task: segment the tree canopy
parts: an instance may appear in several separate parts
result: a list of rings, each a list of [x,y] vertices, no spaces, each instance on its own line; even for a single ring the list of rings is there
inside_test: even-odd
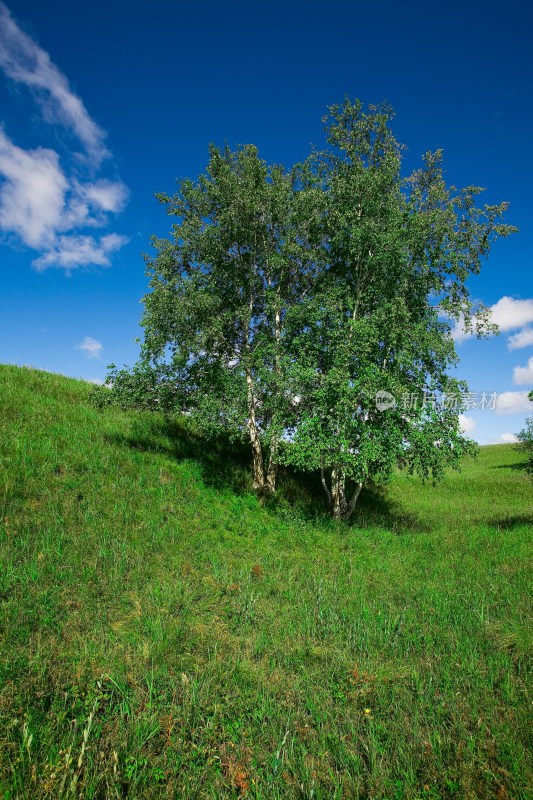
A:
[[[482,335],[491,330],[487,310],[471,300],[466,281],[479,271],[493,241],[515,230],[501,221],[508,204],[476,206],[479,187],[447,188],[443,175],[441,151],[425,154],[421,167],[409,176],[402,176],[402,149],[391,131],[392,109],[348,101],[330,108],[325,123],[327,146],[290,170],[265,163],[251,144],[235,149],[210,147],[207,171],[196,180],[182,180],[174,196],[157,195],[173,219],[171,238],[151,240],[156,254],[147,258],[150,281],[143,320],[145,334],[140,361],[132,370],[110,370],[111,397],[119,402],[193,415],[204,430],[221,431],[250,442],[255,489],[263,495],[275,492],[277,467],[282,463],[319,472],[334,518],[349,518],[362,488],[369,481],[388,481],[397,465],[436,479],[473,446],[459,430],[460,396],[467,386],[448,375],[457,360],[451,330],[454,320]]]
[[[533,482],[533,416],[526,419],[524,428],[518,435],[519,448],[524,452],[527,458],[526,464],[524,466],[525,473]],[[533,390],[529,394],[529,399],[533,404]]]

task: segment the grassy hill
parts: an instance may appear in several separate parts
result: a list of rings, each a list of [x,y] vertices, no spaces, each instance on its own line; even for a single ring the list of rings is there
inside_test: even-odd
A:
[[[511,446],[487,447],[436,488],[401,475],[383,492],[367,493],[352,526],[328,522],[297,478],[286,475],[277,505],[262,509],[249,489],[242,455],[199,441],[183,427],[152,415],[91,408],[88,384],[28,369],[0,368],[0,798],[234,798],[459,798],[527,798],[532,776],[528,742],[531,629],[528,624],[533,492],[519,469],[521,455]]]

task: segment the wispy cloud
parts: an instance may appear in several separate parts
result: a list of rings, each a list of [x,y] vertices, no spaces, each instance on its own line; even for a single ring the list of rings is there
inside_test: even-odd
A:
[[[517,385],[526,385],[530,384],[533,385],[533,356],[528,359],[527,365],[523,366],[518,366],[514,368],[513,373],[513,382]]]
[[[499,329],[503,332],[519,328],[529,323],[533,322],[533,299],[518,300],[504,295],[496,304],[491,307],[492,317],[492,321],[498,325]]]
[[[501,332],[505,333],[520,328],[527,325],[533,321],[533,299],[526,299],[522,300],[513,298],[508,296],[504,296],[496,303],[490,307],[491,314],[490,321],[496,324]],[[462,321],[457,322],[452,331],[452,336],[455,341],[459,343],[468,339],[475,335],[476,327],[476,322],[474,317],[473,331],[465,332]],[[521,341],[520,335],[525,332],[509,337],[509,349],[514,349],[525,345],[516,343]],[[512,339],[516,344],[511,345]]]
[[[496,438],[486,442],[486,444],[492,445],[501,444],[512,444],[518,442],[517,436],[513,433],[508,432],[504,432]]]
[[[511,350],[518,349],[532,345],[533,345],[533,328],[527,327],[515,334],[509,337],[508,342],[508,349]]]
[[[517,436],[513,433],[502,433],[499,439],[499,443],[515,443],[518,441]]]
[[[97,211],[110,212],[114,213],[121,210],[124,206],[128,196],[127,188],[119,181],[98,180],[97,182],[90,184],[86,184],[78,186],[78,195],[88,206]]]
[[[15,145],[0,128],[0,174],[3,178],[0,188],[0,229],[7,234],[14,235],[28,246],[43,253],[33,263],[39,271],[54,265],[68,270],[87,265],[109,266],[109,255],[127,243],[127,237],[111,234],[100,237],[79,234],[79,229],[104,227],[108,222],[109,214],[122,210],[127,198],[127,188],[119,181],[100,180],[85,183],[68,179],[60,166],[58,154],[52,150],[43,148],[27,151]]]
[[[50,266],[58,266],[64,268],[67,272],[78,267],[90,264],[105,267],[111,265],[110,256],[117,251],[128,241],[127,237],[112,233],[105,235],[98,239],[92,236],[81,235],[59,236],[50,250],[34,261],[34,265],[39,272]]]
[[[460,428],[463,433],[467,433],[472,431],[476,427],[476,423],[474,419],[465,415],[461,414],[460,413],[459,418]]]
[[[75,349],[83,351],[88,358],[99,358],[103,350],[103,345],[97,340],[92,337],[87,336],[79,343],[75,345]]]
[[[527,391],[509,391],[497,395],[495,409],[497,414],[502,415],[508,415],[513,414],[526,413],[532,410],[532,404],[529,399]]]
[[[5,178],[0,188],[0,227],[5,231],[17,234],[24,243],[35,249],[45,248],[51,244],[65,206],[65,196],[69,184],[59,165],[59,157],[54,151],[42,148],[31,151],[26,151],[14,145],[0,128],[0,174]]]
[[[0,125],[0,229],[8,241],[14,239],[41,253],[32,263],[39,271],[55,265],[69,271],[75,268],[91,265],[110,266],[110,256],[128,241],[127,237],[114,233],[98,236],[85,230],[102,228],[108,225],[110,215],[120,212],[127,202],[128,190],[122,182],[95,176],[94,169],[110,154],[104,144],[105,133],[91,118],[82,102],[71,90],[67,79],[52,62],[48,54],[19,28],[5,5],[0,2],[0,66],[11,80],[24,84],[34,91],[45,112],[46,121],[57,122],[69,129],[80,141],[89,160],[85,168],[85,178],[80,177],[83,165],[74,161],[67,170],[55,150],[43,147],[25,150],[12,141]]]
[[[87,153],[97,165],[110,154],[104,144],[106,133],[89,115],[82,101],[72,90],[67,79],[51,60],[49,55],[18,26],[5,5],[0,2],[0,65],[11,80],[25,85],[35,92],[47,118],[59,122],[72,130],[84,147]]]
[[[454,341],[458,344],[470,338],[475,334],[469,331],[465,331],[463,326],[464,324],[462,320],[458,320],[455,324],[451,332],[451,335]]]

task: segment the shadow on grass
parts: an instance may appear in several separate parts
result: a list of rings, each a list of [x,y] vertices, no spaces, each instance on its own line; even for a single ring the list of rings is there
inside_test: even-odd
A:
[[[200,466],[204,483],[214,488],[240,494],[253,491],[251,472],[251,458],[248,443],[231,441],[223,435],[209,437],[196,431],[187,420],[166,420],[143,417],[139,424],[135,423],[129,435],[108,435],[108,439],[115,443],[145,452],[159,453],[177,461],[192,460]],[[279,467],[276,496],[266,501],[267,508],[311,522],[330,522],[330,517],[325,496],[318,473],[298,472],[290,468]],[[393,532],[401,533],[407,530],[421,532],[429,529],[398,504],[386,497],[384,490],[379,487],[369,486],[362,491],[349,525],[356,528],[383,528]]]
[[[387,497],[385,488],[377,486],[370,486],[363,490],[354,514],[352,524],[359,527],[381,527],[398,534],[409,532],[429,532],[432,528],[420,520],[415,514],[411,513],[403,506]]]
[[[304,473],[285,468],[280,470],[276,497],[269,503],[275,508],[279,508],[284,511],[291,509],[301,517],[309,521],[322,522],[331,520],[324,492],[318,472],[312,473]],[[430,530],[414,515],[410,514],[396,502],[387,497],[385,488],[369,485],[363,489],[351,518],[348,523],[349,527],[366,529],[379,528],[400,534],[404,532],[422,532]],[[351,494],[353,486],[349,484],[347,494]]]
[[[527,460],[510,464],[493,465],[490,469],[498,469],[515,470],[520,471],[524,470],[527,464]]]
[[[177,461],[192,460],[200,466],[204,484],[220,490],[228,490],[238,494],[253,491],[251,475],[251,460],[249,447],[246,443],[229,441],[225,436],[206,436],[196,431],[187,420],[167,420],[142,416],[134,425],[128,437],[117,435],[110,437],[113,442],[146,452],[160,453]],[[299,472],[286,467],[279,467],[276,496],[265,502],[268,508],[310,522],[330,522],[330,516],[321,482],[318,473]],[[378,487],[367,487],[362,492],[349,525],[356,528],[383,528],[395,532],[428,530],[415,517],[387,498],[384,491]]]
[[[509,530],[511,531],[515,529],[526,525],[533,526],[533,513],[531,514],[525,514],[499,518],[501,519],[490,520],[488,524],[492,528],[496,528],[500,530]]]
[[[118,434],[106,435],[109,441],[136,450],[164,455],[176,461],[192,460],[200,465],[205,484],[221,490],[226,489],[239,493],[253,490],[249,471],[250,459],[248,448],[239,442],[232,442],[222,436],[214,436],[208,437],[194,430],[185,420],[166,420],[143,417],[142,422],[134,424],[129,435],[125,436]]]

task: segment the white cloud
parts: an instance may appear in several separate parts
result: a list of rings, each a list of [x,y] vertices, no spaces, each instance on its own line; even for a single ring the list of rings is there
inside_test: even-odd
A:
[[[501,332],[505,332],[525,326],[533,321],[533,299],[517,300],[508,296],[504,296],[496,303],[490,307],[491,314],[490,321],[496,324]],[[473,323],[473,331],[467,333],[464,329],[464,320],[457,321],[452,331],[452,338],[458,343],[466,340],[475,335],[476,327],[476,321],[474,316]],[[511,346],[511,340],[519,341],[521,333],[509,338],[509,349],[525,346],[525,344],[517,344]],[[526,344],[531,343],[531,341],[527,341]]]
[[[128,192],[124,184],[118,181],[113,182],[105,180],[99,180],[97,182],[80,186],[80,194],[93,209],[115,213],[123,209],[128,196]]]
[[[31,247],[38,249],[49,246],[54,239],[54,232],[60,221],[65,205],[65,196],[68,186],[68,182],[59,165],[58,155],[54,151],[41,148],[31,151],[25,151],[13,144],[0,128],[0,174],[5,180],[0,186],[0,229],[17,234],[23,242]]]
[[[69,235],[59,236],[50,250],[34,261],[34,265],[39,272],[51,266],[62,267],[68,272],[78,267],[90,264],[105,267],[111,264],[110,255],[117,251],[128,241],[127,237],[112,233],[97,239],[93,236],[83,235]]]
[[[65,75],[53,64],[48,53],[19,28],[6,6],[0,2],[0,66],[11,80],[25,85],[36,93],[47,118],[61,123],[69,128],[77,137],[84,146],[93,163],[97,165],[109,154],[104,143],[106,134],[89,115],[81,99],[74,94]]]
[[[68,204],[57,227],[67,230],[76,227],[100,227],[108,224],[108,214],[120,212],[124,207],[128,197],[128,190],[121,181],[114,181],[100,180],[93,183],[82,183],[74,179],[69,187]]]
[[[472,337],[475,334],[471,331],[467,332],[464,329],[464,316],[461,319],[455,322],[454,326],[451,331],[452,338],[456,343],[460,343]]]
[[[533,410],[533,405],[529,399],[527,391],[518,391],[516,392],[510,391],[499,394],[496,399],[495,408],[497,414],[502,415],[525,413],[529,412]]]
[[[533,344],[533,328],[524,328],[524,329],[515,334],[509,337],[508,342],[508,349],[511,350],[523,348]]]
[[[460,428],[462,433],[467,433],[471,431],[476,427],[476,423],[474,419],[465,415],[461,414],[459,416]]]
[[[91,236],[69,233],[83,227],[101,227],[108,222],[107,213],[121,211],[127,199],[127,188],[119,181],[99,180],[95,182],[82,183],[76,180],[70,183],[60,166],[58,154],[51,150],[42,148],[26,151],[15,145],[0,128],[0,177],[4,179],[0,186],[0,229],[8,234],[14,234],[27,246],[43,252],[33,263],[39,271],[53,265],[69,269],[89,265],[110,266],[109,256],[128,241],[126,237],[115,234],[104,235],[98,240]]]
[[[491,307],[492,315],[492,322],[496,323],[501,331],[504,332],[518,328],[533,322],[533,299],[518,300],[504,295],[496,304]]]
[[[533,356],[528,359],[527,365],[523,367],[519,366],[515,367],[513,371],[513,382],[517,385],[524,385],[533,384]]]
[[[513,433],[502,433],[496,438],[486,442],[484,444],[490,445],[507,444],[512,444],[518,442],[517,436]]]
[[[519,441],[515,433],[501,433],[497,439],[489,439],[491,440],[483,443],[484,444],[514,444]]]
[[[26,150],[16,145],[0,126],[0,231],[8,241],[15,239],[41,253],[32,263],[39,271],[54,265],[69,271],[76,268],[92,265],[110,266],[110,256],[129,240],[115,232],[99,236],[89,235],[83,229],[103,228],[109,224],[109,215],[120,212],[127,202],[128,190],[121,181],[98,178],[86,163],[74,163],[70,172],[61,164],[59,154],[54,150],[42,147]],[[51,61],[49,55],[18,27],[7,8],[0,0],[0,66],[9,78],[32,88],[43,106],[48,120],[59,122],[75,134],[83,145],[94,169],[109,154],[104,145],[105,133],[89,116],[82,102],[71,90],[66,78]],[[87,172],[86,180],[82,179],[81,171]],[[70,150],[67,157],[72,161]]]
[[[500,437],[500,442],[503,443],[516,443],[518,440],[516,435],[512,433],[503,433]]]
[[[89,336],[84,338],[81,342],[75,345],[75,349],[80,350],[84,352],[88,358],[99,358],[103,350],[103,345],[92,337]]]

